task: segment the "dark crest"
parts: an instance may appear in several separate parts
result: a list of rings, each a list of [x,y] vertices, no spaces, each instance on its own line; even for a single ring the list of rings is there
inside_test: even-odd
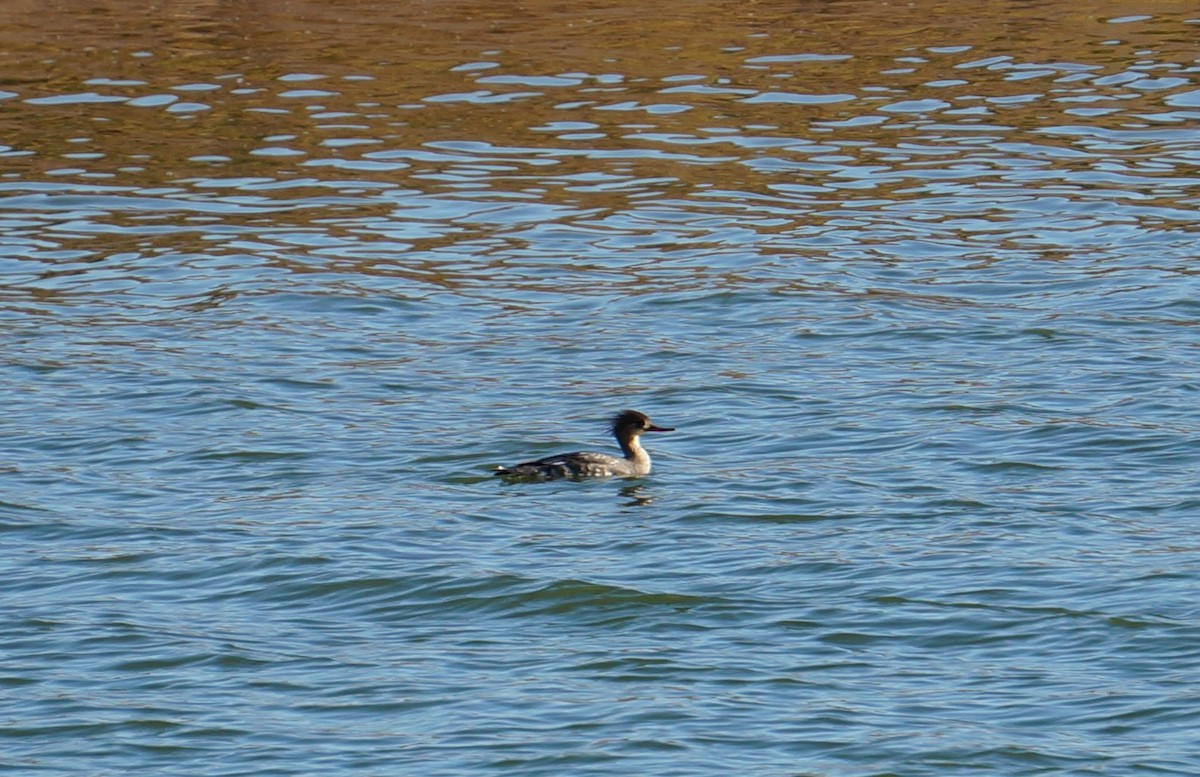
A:
[[[615,434],[619,429],[630,428],[645,429],[651,425],[650,419],[643,413],[633,410],[623,410],[612,418],[611,429]]]

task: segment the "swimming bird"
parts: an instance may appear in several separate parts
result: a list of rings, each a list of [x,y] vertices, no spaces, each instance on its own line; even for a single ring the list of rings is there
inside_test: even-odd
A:
[[[621,449],[623,457],[593,452],[574,452],[552,456],[507,467],[501,466],[496,469],[495,475],[517,479],[545,479],[598,477],[635,477],[647,475],[651,470],[651,460],[645,449],[641,446],[639,438],[644,432],[669,432],[675,429],[654,425],[646,415],[634,410],[623,410],[612,419],[611,431]]]

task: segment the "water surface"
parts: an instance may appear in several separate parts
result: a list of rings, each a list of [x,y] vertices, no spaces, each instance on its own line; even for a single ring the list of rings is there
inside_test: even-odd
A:
[[[14,773],[558,775],[1195,774],[1199,643],[1197,294],[1200,15],[1186,3],[885,5],[870,2],[638,5],[394,4],[362,1],[312,5],[10,6],[0,27],[0,381],[6,408],[0,457],[4,769]],[[680,431],[651,439],[656,470],[643,480],[502,485],[488,468],[576,447],[606,448],[606,417],[630,406]]]

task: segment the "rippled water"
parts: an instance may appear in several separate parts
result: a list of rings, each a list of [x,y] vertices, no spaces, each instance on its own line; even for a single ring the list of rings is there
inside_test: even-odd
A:
[[[125,6],[11,7],[0,40],[0,380],[6,409],[0,455],[2,766],[6,773],[697,775],[1196,774],[1200,640],[1198,280],[1200,14],[1186,3],[1110,3],[1101,14],[1062,2],[974,5],[768,2],[736,9],[701,1],[668,7],[371,3],[164,7],[159,18]],[[577,447],[609,448],[604,419],[630,406],[680,430],[651,440],[656,470],[645,480],[503,484],[490,467]]]

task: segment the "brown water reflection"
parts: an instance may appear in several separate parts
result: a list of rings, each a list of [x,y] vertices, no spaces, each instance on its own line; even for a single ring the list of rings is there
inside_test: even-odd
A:
[[[5,86],[4,139],[13,150],[5,166],[21,176],[108,176],[145,186],[235,163],[238,175],[325,175],[318,163],[372,161],[353,168],[353,178],[404,179],[431,160],[406,156],[374,158],[371,153],[448,140],[484,141],[495,146],[558,147],[557,170],[594,169],[595,164],[572,164],[593,149],[630,150],[673,148],[681,156],[610,160],[603,167],[637,168],[640,175],[688,175],[677,160],[756,156],[773,138],[877,142],[893,147],[922,124],[1002,125],[1004,135],[1062,123],[1119,128],[1137,113],[1143,126],[1181,121],[1164,110],[1162,96],[1176,70],[1194,67],[1198,29],[1194,4],[1179,2],[1106,4],[1101,14],[1068,2],[895,5],[874,2],[629,4],[473,3],[296,2],[281,4],[209,2],[159,5],[152,14],[129,4],[6,4],[0,27],[0,68]],[[721,132],[759,138],[755,154],[719,141]],[[655,132],[699,139],[680,147]],[[697,179],[713,179],[712,172],[690,169]]]
[[[1112,244],[1126,224],[1192,223],[1200,91],[1195,87],[1197,15],[1183,2],[1108,4],[1101,15],[1067,2],[888,5],[875,2],[630,5],[447,3],[167,3],[150,14],[125,4],[6,5],[0,20],[0,157],[8,210],[50,214],[11,234],[29,259],[231,253],[297,273],[330,266],[361,274],[414,272],[421,283],[452,286],[472,276],[489,283],[496,264],[529,263],[530,284],[546,284],[536,263],[571,255],[583,266],[610,266],[616,253],[642,248],[642,262],[658,264],[672,250],[789,254],[840,245],[928,258],[944,251],[989,256],[995,246]],[[1105,212],[1113,200],[1133,200],[1139,211]],[[65,255],[24,247],[49,238]],[[726,277],[729,267],[693,272]]]

